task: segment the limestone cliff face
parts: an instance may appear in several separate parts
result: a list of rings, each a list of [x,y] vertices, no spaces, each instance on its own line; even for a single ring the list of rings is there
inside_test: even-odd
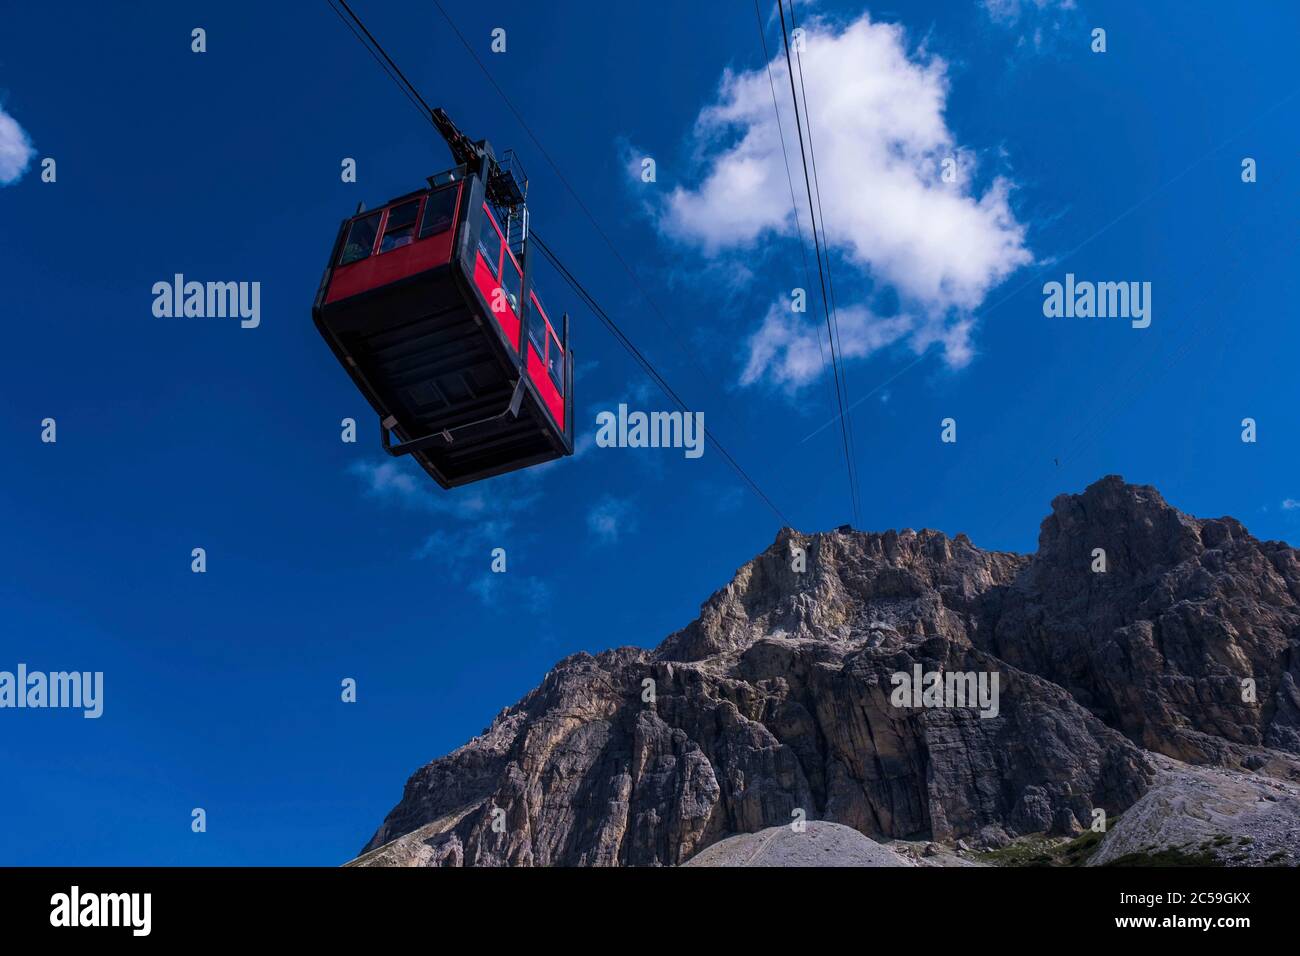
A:
[[[1300,564],[1295,549],[1255,539],[1234,519],[1198,520],[1169,507],[1155,490],[1108,477],[1078,495],[1056,498],[1033,556],[981,551],[966,538],[929,531],[801,534],[788,529],[703,605],[699,618],[652,650],[628,648],[568,657],[479,737],[417,771],[357,862],[376,865],[675,865],[725,837],[789,823],[797,814],[848,826],[871,838],[996,843],[1027,832],[1071,833],[1089,824],[1093,808],[1124,811],[1145,793],[1157,777],[1155,754],[1280,777],[1300,778]],[[891,704],[891,674],[921,670],[999,675],[998,716],[987,719],[972,707],[912,708]],[[1242,701],[1242,679],[1255,681],[1255,702]],[[806,572],[793,570],[795,547],[806,552]],[[1093,571],[1097,548],[1105,550],[1106,573]]]
[[[1269,765],[1284,775],[1300,750],[1300,654],[1300,553],[1281,542],[1260,542],[1232,517],[1198,521],[1169,506],[1153,488],[1131,486],[1112,476],[1094,484],[1081,496],[1059,496],[1042,526],[1037,553],[1011,588],[990,593],[980,645],[1009,664],[1033,671],[1067,689],[1078,702],[1143,747],[1189,762],[1258,769]],[[1108,573],[1092,573],[1092,551],[1104,548]],[[1242,679],[1254,680],[1255,702],[1243,701]]]

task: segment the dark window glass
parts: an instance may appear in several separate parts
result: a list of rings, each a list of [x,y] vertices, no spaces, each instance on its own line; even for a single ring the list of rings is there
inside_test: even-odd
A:
[[[377,212],[353,221],[339,259],[339,265],[345,265],[368,257],[371,253],[382,213]]]
[[[429,194],[426,199],[419,235],[421,239],[450,229],[454,218],[456,202],[459,190],[453,187],[439,190]]]
[[[559,393],[563,396],[563,365],[564,357],[562,349],[556,336],[552,333],[549,337],[549,352],[547,358],[547,369],[553,383]]]
[[[519,315],[522,289],[522,277],[517,266],[509,254],[504,257],[501,280],[503,289],[511,307],[515,314]]]
[[[502,245],[500,236],[496,230],[491,216],[485,212],[480,232],[479,243],[479,249],[486,261],[493,276],[498,278]]]
[[[419,209],[419,200],[413,200],[394,207],[389,211],[389,217],[385,227],[387,232],[397,228],[414,225]]]
[[[529,338],[540,359],[545,362],[545,318],[534,309],[528,319],[528,330]]]
[[[381,253],[412,243],[414,236],[414,226],[419,207],[418,200],[392,207],[389,213],[379,251]]]

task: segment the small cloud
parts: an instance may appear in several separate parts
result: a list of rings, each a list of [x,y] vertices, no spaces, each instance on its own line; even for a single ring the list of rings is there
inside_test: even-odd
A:
[[[1016,44],[1021,51],[1031,47],[1035,53],[1042,53],[1064,35],[1076,28],[1080,21],[1079,10],[1075,0],[981,0],[980,4],[992,23],[1004,28],[1021,31]]]
[[[0,186],[13,184],[18,181],[25,172],[35,151],[30,139],[25,131],[12,116],[0,108]]]
[[[1290,511],[1300,509],[1300,500],[1289,498],[1283,500],[1281,505],[1284,510]]]
[[[588,528],[600,543],[608,544],[616,541],[623,535],[636,529],[636,516],[630,501],[607,496],[597,503],[589,512],[587,518]]]
[[[717,512],[725,514],[736,512],[741,508],[745,500],[745,492],[738,486],[732,485],[723,489],[715,498],[715,504]]]
[[[982,0],[981,5],[989,17],[996,23],[1007,25],[1013,24],[1025,17],[1031,17],[1056,11],[1068,11],[1078,9],[1075,0]]]
[[[826,348],[815,320],[790,312],[784,301],[777,301],[770,307],[761,327],[747,340],[748,356],[739,381],[743,387],[765,380],[790,392],[794,392],[818,379],[827,367]],[[863,307],[847,307],[838,311],[840,358],[865,358],[911,334],[921,333],[916,320],[907,314],[882,318]],[[944,338],[951,365],[965,364],[970,359],[969,328],[958,323],[944,329],[935,329],[923,334],[914,347],[918,353],[938,338]]]
[[[539,492],[533,487],[538,477],[527,470],[493,478],[494,492],[491,496],[478,484],[447,490],[442,489],[414,465],[390,459],[376,464],[369,461],[358,461],[349,466],[348,472],[361,480],[365,497],[411,510],[448,515],[461,520],[480,520],[486,515],[525,510],[536,502]]]
[[[643,163],[645,159],[651,158],[648,152],[637,147],[627,137],[618,137],[616,141],[616,147],[619,157],[619,163],[629,181],[638,184],[642,184],[643,168]]]
[[[468,586],[487,608],[504,609],[521,606],[532,613],[539,614],[548,610],[552,602],[552,590],[546,582],[538,578],[519,575],[512,573],[488,573],[481,576]]]
[[[514,563],[523,558],[529,536],[517,528],[518,515],[535,505],[540,496],[536,468],[492,478],[491,494],[479,484],[444,491],[420,471],[399,461],[353,462],[348,471],[362,481],[364,496],[390,506],[424,513],[439,523],[411,553],[412,560],[433,562],[441,571],[444,579],[475,595],[487,608],[507,609],[520,599],[529,611],[544,611],[550,599],[550,588],[543,580],[518,573]],[[493,548],[507,549],[507,572],[492,572]]]
[[[503,546],[505,536],[513,529],[513,521],[509,519],[494,519],[449,531],[440,529],[430,533],[412,555],[414,560],[433,560],[444,566],[454,579],[463,580],[466,576],[460,572],[469,567],[478,565],[480,556],[484,565],[490,561],[492,548]]]
[[[464,524],[450,530],[439,529],[430,533],[412,555],[413,560],[429,560],[440,568],[446,580],[463,587],[478,598],[485,607],[502,610],[521,603],[529,611],[542,612],[550,605],[551,587],[542,579],[519,573],[512,563],[522,558],[517,536],[510,542],[516,524],[512,518],[504,517]],[[505,549],[506,571],[492,571],[495,548]]]
[[[395,461],[385,461],[377,465],[367,461],[357,461],[348,468],[349,473],[361,479],[365,485],[363,494],[368,497],[401,504],[409,507],[426,508],[431,506],[425,501],[429,493],[417,481],[414,475],[404,469]]]

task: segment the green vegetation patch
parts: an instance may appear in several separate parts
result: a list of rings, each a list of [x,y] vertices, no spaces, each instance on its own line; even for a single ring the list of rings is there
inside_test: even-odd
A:
[[[1027,835],[1002,848],[977,854],[976,860],[998,866],[1059,867],[1081,867],[1097,849],[1105,834],[1090,830],[1075,838],[1049,837],[1042,833]]]
[[[1211,867],[1220,867],[1225,864],[1213,854],[1205,850],[1197,852],[1185,852],[1181,849],[1169,847],[1159,850],[1126,854],[1104,865],[1112,867],[1181,867],[1188,866]]]

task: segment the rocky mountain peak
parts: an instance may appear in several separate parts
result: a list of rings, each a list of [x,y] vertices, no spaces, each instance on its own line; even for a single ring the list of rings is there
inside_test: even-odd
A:
[[[769,548],[739,569],[730,583],[703,603],[698,619],[663,642],[655,653],[659,658],[691,661],[741,651],[758,639],[774,634],[805,639],[846,640],[874,625],[918,625],[923,618],[942,615],[944,603],[964,609],[988,588],[1008,583],[1028,561],[1023,555],[979,550],[963,534],[954,539],[932,529],[876,532],[841,531],[807,534],[784,528]]]
[[[653,650],[630,648],[568,657],[474,741],[417,771],[359,862],[389,864],[678,864],[719,841],[805,818],[846,826],[875,841],[915,840],[995,846],[1030,833],[1075,833],[1102,811],[1115,816],[1196,766],[1284,781],[1300,779],[1300,563],[1293,548],[1255,540],[1234,518],[1195,519],[1167,504],[1156,490],[1109,475],[1078,494],[1056,497],[1033,556],[981,550],[966,537],[925,530],[803,533],[788,528],[702,605],[699,617]],[[898,698],[898,675],[969,675],[994,697],[984,702]],[[1232,793],[1274,792],[1271,788],[1232,783]],[[1207,801],[1224,788],[1203,780]]]
[[[1090,570],[1096,549],[1104,549],[1108,573],[1124,578],[1154,573],[1195,557],[1205,550],[1201,534],[1201,523],[1167,504],[1155,487],[1127,484],[1121,477],[1111,474],[1088,486],[1080,495],[1061,494],[1052,501],[1051,512],[1041,525],[1035,565],[1043,573],[1056,573],[1078,569]],[[1238,533],[1245,532],[1234,520]]]

